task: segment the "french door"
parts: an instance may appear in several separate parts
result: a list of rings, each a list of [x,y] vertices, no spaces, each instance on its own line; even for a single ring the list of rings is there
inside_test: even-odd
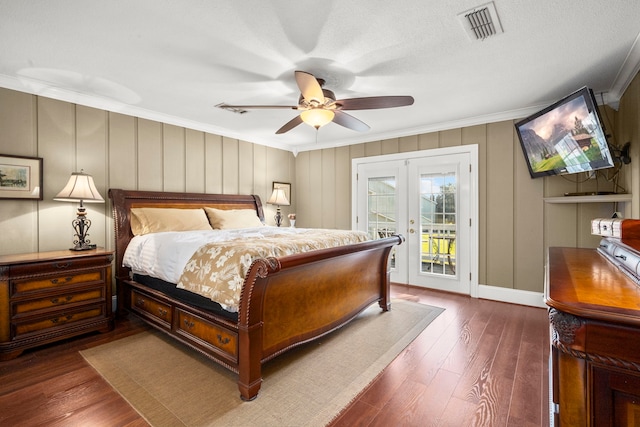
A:
[[[378,238],[397,233],[404,234],[406,242],[395,248],[390,259],[391,281],[466,294],[477,294],[477,177],[473,167],[477,162],[477,146],[464,146],[451,149],[440,149],[354,160],[354,228],[367,231],[372,238]]]

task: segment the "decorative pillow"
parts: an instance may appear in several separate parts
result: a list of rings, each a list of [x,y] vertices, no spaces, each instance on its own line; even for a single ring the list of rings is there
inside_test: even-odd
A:
[[[255,210],[251,209],[236,209],[224,210],[206,207],[204,209],[211,225],[215,229],[232,229],[258,227],[265,225],[260,220]]]
[[[133,235],[140,235],[159,232],[174,231],[212,230],[206,215],[202,209],[159,208],[131,208],[131,227]]]

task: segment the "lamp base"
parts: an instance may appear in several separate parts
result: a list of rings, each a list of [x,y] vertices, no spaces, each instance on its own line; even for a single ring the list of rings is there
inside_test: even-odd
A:
[[[274,217],[275,223],[277,227],[279,227],[281,226],[283,217],[280,210],[280,207],[278,206],[276,215]]]
[[[76,251],[92,250],[97,248],[97,245],[95,244],[90,244],[88,245],[78,245],[69,249],[69,250]]]

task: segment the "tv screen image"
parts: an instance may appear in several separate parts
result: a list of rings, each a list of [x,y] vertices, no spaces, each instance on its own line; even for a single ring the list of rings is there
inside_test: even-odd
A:
[[[532,178],[554,175],[588,172],[615,166],[601,122],[593,93],[589,88],[584,87],[550,106],[516,123],[515,126],[527,163]]]

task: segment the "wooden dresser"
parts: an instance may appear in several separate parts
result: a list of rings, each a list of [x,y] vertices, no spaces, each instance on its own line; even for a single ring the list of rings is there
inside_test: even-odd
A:
[[[548,306],[551,329],[551,385],[552,411],[551,420],[554,426],[640,426],[640,286],[617,267],[594,249],[550,248],[548,254],[545,297]]]
[[[111,264],[114,253],[100,249],[76,252],[68,250],[0,256],[0,360],[7,360],[18,356],[25,349],[67,338],[91,331],[107,331],[113,329],[113,317],[111,303]]]

